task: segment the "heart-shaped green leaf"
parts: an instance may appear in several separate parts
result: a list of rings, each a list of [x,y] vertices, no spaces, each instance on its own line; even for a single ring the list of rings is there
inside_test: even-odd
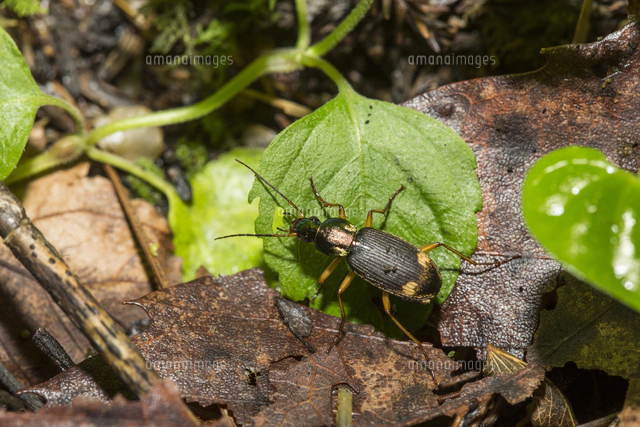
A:
[[[42,93],[35,82],[25,61],[11,37],[0,26],[0,63],[2,67],[0,74],[0,131],[0,180],[4,180],[14,169],[21,156],[32,128],[36,112],[39,107],[50,102],[50,98]]]
[[[318,110],[289,126],[272,142],[262,157],[260,172],[308,216],[314,215],[323,218],[337,216],[337,208],[322,209],[311,189],[309,180],[312,176],[320,195],[327,201],[344,205],[348,219],[358,227],[364,226],[368,210],[385,208],[391,195],[404,184],[407,189],[398,195],[386,218],[374,213],[374,226],[394,234],[417,246],[439,241],[444,242],[466,254],[474,252],[477,239],[476,211],[480,210],[482,202],[478,179],[475,173],[475,156],[463,140],[446,125],[413,110],[388,103],[368,99],[351,92],[344,92]],[[265,260],[268,266],[279,274],[282,293],[293,300],[311,298],[318,289],[317,278],[333,259],[318,252],[312,243],[306,244],[294,238],[265,238]],[[358,278],[343,295],[347,312],[351,320],[370,323],[389,332],[382,324],[390,323],[372,303],[380,303],[381,292]],[[256,233],[278,233],[277,209],[295,213],[283,198],[261,183],[255,182],[249,200],[260,196],[260,215],[256,222]],[[443,248],[439,248],[429,253],[440,268],[443,278],[443,287],[436,301],[443,302],[454,287],[460,264],[459,257]],[[334,315],[339,315],[336,290],[347,271],[346,260],[331,277],[321,295],[312,305]],[[406,327],[415,328],[424,323],[429,312],[427,307],[394,299],[397,316]]]
[[[637,223],[640,212],[640,182],[636,176],[612,165],[600,151],[594,149],[574,146],[555,151],[543,157],[531,168],[524,182],[523,197],[523,211],[526,222],[532,233],[548,251],[564,263],[571,272],[624,303],[640,311],[640,252],[640,229]]]

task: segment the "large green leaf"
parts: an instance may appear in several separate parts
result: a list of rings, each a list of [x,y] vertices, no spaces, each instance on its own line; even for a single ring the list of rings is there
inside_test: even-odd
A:
[[[193,203],[189,206],[179,203],[171,203],[172,209],[169,218],[174,235],[175,253],[184,259],[183,268],[184,281],[188,281],[193,279],[198,268],[203,265],[211,274],[230,274],[262,264],[262,244],[258,239],[244,238],[214,239],[228,234],[253,232],[251,224],[259,213],[256,204],[247,204],[247,197],[254,178],[254,174],[234,160],[239,159],[252,166],[256,166],[263,150],[253,149],[235,149],[210,162],[191,179],[193,191]]]
[[[49,103],[50,98],[42,93],[35,82],[25,61],[11,37],[0,26],[0,63],[2,67],[0,74],[0,179],[4,180],[14,169],[22,154],[32,127],[37,109],[42,105]]]
[[[363,226],[369,209],[382,209],[392,194],[402,185],[408,187],[395,200],[386,220],[380,214],[374,214],[374,225],[420,246],[431,242],[442,241],[467,254],[474,252],[477,238],[476,212],[481,208],[481,194],[475,170],[475,157],[464,141],[447,126],[414,110],[362,97],[352,92],[342,93],[329,103],[285,129],[266,150],[261,161],[260,172],[303,210],[306,216],[337,216],[337,208],[329,208],[325,213],[312,193],[308,177],[313,177],[319,192],[326,201],[343,204],[348,218],[359,227]],[[268,266],[279,274],[282,293],[295,301],[312,297],[318,288],[317,278],[332,260],[318,252],[312,244],[305,244],[294,238],[265,238],[265,260]],[[382,324],[390,322],[371,304],[379,301],[381,292],[358,278],[343,295],[347,312],[351,320],[371,323],[389,332]],[[277,233],[278,212],[294,210],[278,195],[257,181],[250,195],[250,200],[260,196],[260,215],[256,223],[256,233]],[[458,274],[460,259],[454,254],[440,247],[430,253],[443,273],[444,285],[436,300],[441,303],[451,292]],[[347,270],[344,261],[313,306],[335,315],[339,314],[336,291]],[[414,328],[423,324],[430,310],[425,306],[396,299],[397,316],[406,327]]]
[[[633,174],[613,166],[599,150],[582,147],[569,147],[551,153],[543,157],[531,168],[525,180],[523,192],[523,211],[526,222],[532,233],[548,251],[564,263],[571,272],[633,308],[640,311],[640,254],[637,249],[640,245],[640,228],[637,223],[640,212],[640,181]]]

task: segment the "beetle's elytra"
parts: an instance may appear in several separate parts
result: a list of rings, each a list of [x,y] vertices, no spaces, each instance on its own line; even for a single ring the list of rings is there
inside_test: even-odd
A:
[[[356,274],[366,281],[382,290],[382,301],[385,312],[408,337],[417,344],[426,358],[428,357],[421,343],[392,315],[389,293],[406,300],[427,304],[440,291],[442,280],[438,267],[426,253],[441,246],[475,265],[477,263],[448,245],[438,242],[429,244],[419,248],[404,240],[391,234],[371,227],[374,213],[386,214],[396,196],[406,188],[402,185],[389,199],[384,209],[373,209],[368,212],[365,226],[359,230],[347,220],[342,204],[326,202],[319,194],[311,178],[311,187],[317,200],[325,207],[337,207],[339,214],[337,218],[329,218],[322,222],[315,216],[305,217],[300,209],[274,186],[245,163],[236,160],[253,172],[255,176],[281,196],[296,210],[297,214],[288,231],[283,229],[284,234],[240,234],[225,236],[219,238],[243,236],[272,237],[296,237],[305,242],[313,242],[318,250],[327,255],[338,257],[327,267],[318,280],[320,286],[319,293],[326,280],[337,267],[344,256],[351,270],[343,280],[337,292],[342,319],[338,332],[332,346],[336,344],[342,333],[346,317],[341,295],[349,286]]]
[[[427,304],[440,291],[442,280],[439,270],[431,258],[415,246],[396,236],[378,229],[365,227],[359,230],[356,235],[346,259],[348,264],[354,272],[366,281],[382,290],[406,300]]]

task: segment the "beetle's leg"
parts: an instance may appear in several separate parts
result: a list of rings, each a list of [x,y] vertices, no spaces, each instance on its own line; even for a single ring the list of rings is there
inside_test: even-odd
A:
[[[344,279],[339,288],[337,293],[339,305],[341,312],[342,319],[337,333],[335,338],[327,352],[328,354],[337,343],[342,333],[344,325],[346,320],[346,316],[342,300],[341,295],[348,287],[356,275],[354,271],[350,271]]]
[[[385,312],[406,335],[417,345],[423,354],[426,360],[429,361],[429,357],[426,352],[421,341],[416,338],[396,319],[393,315],[391,311],[391,305],[389,296],[388,292],[383,291],[382,296],[383,307]],[[432,370],[430,368],[429,371],[437,388],[438,383]]]
[[[321,275],[318,280],[320,287],[311,300],[313,302],[317,297],[324,287],[325,286],[325,282],[329,276],[333,273],[342,259],[343,258],[339,257],[334,259]]]
[[[391,307],[390,300],[388,292],[383,291],[382,296],[383,307],[385,312],[396,324],[413,342],[417,344],[420,349],[427,360],[430,359],[429,358],[420,341],[411,334],[393,315],[391,311]]]
[[[490,263],[481,263],[477,262],[462,254],[460,252],[445,244],[444,243],[436,242],[424,246],[420,248],[425,253],[430,251],[440,246],[441,246],[456,254],[467,261],[474,265],[486,265],[490,268],[477,272],[468,272],[465,274],[481,274],[486,272],[492,269],[499,267],[516,259],[521,258],[521,255],[510,256],[506,259]]]
[[[372,219],[373,213],[380,213],[384,215],[390,208],[393,201],[397,195],[405,189],[404,185],[402,185],[389,199],[387,204],[384,209],[375,209],[371,210],[368,212],[365,226],[367,227],[371,227],[372,225],[373,217]]]
[[[341,204],[337,203],[330,203],[325,201],[319,194],[314,184],[312,177],[308,178],[310,179],[311,186],[315,196],[320,203],[322,203],[323,207],[336,207],[336,205],[339,209],[339,218],[347,220],[344,208]]]
[[[474,265],[477,265],[477,262],[476,262],[455,249],[444,243],[439,242],[435,242],[421,247],[420,250],[426,253],[436,248],[441,246],[450,251],[454,253],[463,259],[469,262]]]

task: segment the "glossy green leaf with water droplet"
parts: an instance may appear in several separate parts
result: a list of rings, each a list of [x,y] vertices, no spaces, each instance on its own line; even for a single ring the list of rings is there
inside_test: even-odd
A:
[[[536,239],[574,274],[640,312],[640,229],[638,222],[640,211],[640,180],[631,173],[613,166],[599,150],[574,146],[555,151],[543,157],[531,168],[524,182],[523,195],[523,211],[526,223]]]
[[[323,209],[312,193],[309,178],[313,178],[319,192],[326,201],[344,205],[348,219],[358,227],[364,226],[368,210],[385,208],[390,196],[403,184],[407,189],[398,195],[386,217],[374,213],[373,225],[400,237],[417,246],[439,241],[444,242],[466,254],[473,253],[477,239],[477,225],[475,213],[481,208],[482,200],[478,179],[475,173],[476,163],[475,156],[466,143],[450,128],[438,121],[414,110],[388,103],[365,98],[354,93],[344,91],[326,105],[289,126],[268,147],[261,160],[260,173],[296,204],[306,216],[315,215],[321,219],[337,216],[337,207]],[[313,243],[303,243],[294,238],[265,238],[265,260],[268,266],[279,274],[282,294],[294,300],[310,299],[318,289],[317,278],[333,259],[318,252]],[[398,336],[403,336],[379,308],[381,291],[357,278],[342,296],[350,320],[373,324],[380,329]],[[263,184],[256,182],[249,197],[260,197],[260,215],[256,223],[256,233],[281,233],[274,228],[274,210],[296,212],[284,199]],[[440,268],[444,282],[440,294],[434,299],[441,304],[453,289],[460,267],[460,258],[442,247],[429,253]],[[312,306],[334,315],[340,315],[336,293],[338,287],[348,270],[344,260]],[[409,329],[421,326],[429,315],[430,307],[393,298],[397,318]]]

